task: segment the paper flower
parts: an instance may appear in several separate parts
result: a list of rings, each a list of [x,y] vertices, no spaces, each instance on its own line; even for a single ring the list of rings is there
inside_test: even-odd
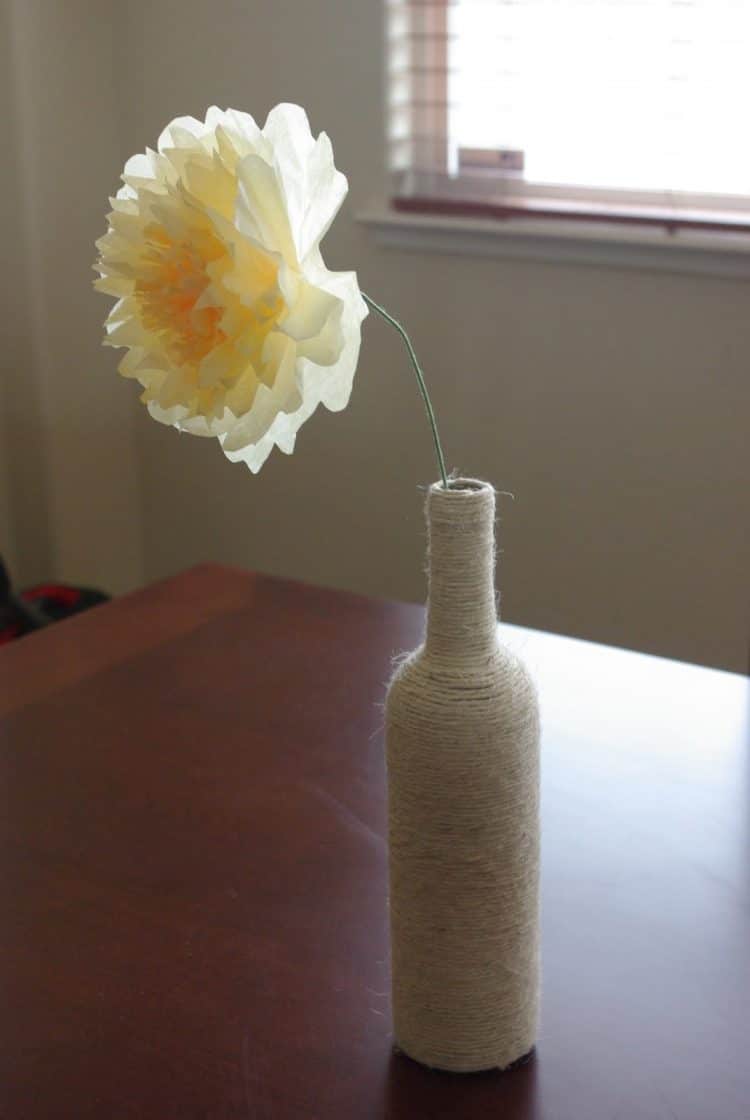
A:
[[[129,348],[118,370],[143,385],[142,399],[155,419],[193,434],[218,437],[226,456],[258,472],[274,445],[291,454],[298,429],[320,403],[335,411],[347,405],[359,352],[361,323],[367,312],[354,272],[336,273],[326,269],[318,246],[346,195],[347,180],[334,166],[331,144],[325,132],[313,139],[305,111],[285,103],[272,110],[262,131],[247,113],[210,108],[204,123],[188,116],[171,121],[158,140],[158,150],[132,157],[124,167],[124,185],[112,201],[108,232],[98,241],[97,288],[119,299],[106,321],[105,345]]]

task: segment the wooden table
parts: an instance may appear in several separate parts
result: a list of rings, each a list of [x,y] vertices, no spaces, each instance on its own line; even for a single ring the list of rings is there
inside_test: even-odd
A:
[[[506,626],[505,639],[521,651],[539,679],[543,708],[544,992],[541,1036],[535,1060],[514,1073],[454,1076],[431,1072],[392,1052],[388,989],[384,777],[381,704],[391,656],[419,640],[422,610],[217,568],[203,566],[0,650],[2,1040],[0,1046],[1,1120],[228,1120],[321,1120],[475,1118],[581,1120],[746,1120],[750,1115],[750,982],[748,688],[745,678]]]

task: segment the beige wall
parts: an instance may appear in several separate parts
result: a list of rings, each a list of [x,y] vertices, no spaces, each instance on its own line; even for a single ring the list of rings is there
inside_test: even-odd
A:
[[[41,418],[38,387],[32,355],[32,336],[29,291],[30,272],[22,214],[24,195],[20,162],[20,94],[17,80],[19,61],[14,45],[18,28],[15,4],[5,3],[0,9],[0,89],[3,104],[8,107],[3,172],[0,176],[0,232],[5,262],[0,274],[2,309],[0,316],[0,487],[2,516],[0,520],[0,551],[14,576],[26,583],[49,577],[52,560],[46,480],[46,442],[41,436]]]
[[[3,181],[4,246],[8,251],[1,279],[7,343],[2,352],[3,399],[5,403],[5,459],[12,484],[12,523],[15,576],[20,584],[54,576],[76,582],[102,584],[116,592],[138,584],[143,578],[140,503],[133,425],[135,406],[125,384],[112,375],[117,360],[99,346],[104,305],[91,286],[95,238],[104,230],[104,207],[121,168],[113,78],[115,49],[109,4],[90,0],[7,0],[3,7],[3,44],[10,57],[3,73],[10,111],[10,173]]]
[[[2,384],[0,387],[0,432],[3,437],[0,441],[0,540],[3,549],[0,553],[11,572],[18,570],[18,559],[15,528],[13,514],[11,474],[7,456],[7,448],[4,437],[6,426],[7,408],[4,397]]]
[[[450,463],[515,493],[501,503],[503,613],[512,621],[739,670],[747,669],[749,581],[747,422],[750,410],[750,336],[747,284],[710,278],[591,267],[388,251],[376,247],[352,215],[380,197],[383,187],[381,4],[373,0],[131,0],[129,4],[83,4],[99,16],[98,36],[112,11],[114,79],[107,110],[76,127],[82,145],[90,129],[110,146],[66,175],[86,196],[86,217],[54,245],[70,294],[65,309],[66,353],[89,354],[70,403],[70,427],[59,434],[58,449],[77,447],[86,437],[89,415],[80,411],[94,368],[106,395],[107,438],[127,444],[123,403],[132,387],[112,377],[108,352],[93,351],[102,311],[89,309],[88,288],[76,262],[87,259],[108,191],[112,137],[104,137],[102,117],[115,117],[120,164],[126,155],[154,141],[164,123],[176,114],[201,114],[212,101],[264,115],[280,99],[305,103],[315,129],[325,128],[333,138],[338,163],[350,175],[350,201],[328,238],[325,256],[332,267],[357,268],[362,285],[408,323],[426,368]],[[370,318],[351,407],[342,415],[320,414],[302,430],[292,459],[276,453],[257,478],[225,460],[215,444],[179,435],[136,416],[134,445],[120,450],[129,473],[140,471],[145,577],[150,580],[208,558],[401,599],[423,597],[423,531],[418,487],[435,477],[428,429],[400,346],[386,327]],[[94,554],[113,529],[103,501],[85,522],[80,558]],[[98,556],[100,581],[114,583],[114,556]],[[92,92],[73,81],[70,97],[85,105]],[[110,495],[117,488],[111,477],[96,480],[97,494]],[[83,47],[66,44],[91,81]]]

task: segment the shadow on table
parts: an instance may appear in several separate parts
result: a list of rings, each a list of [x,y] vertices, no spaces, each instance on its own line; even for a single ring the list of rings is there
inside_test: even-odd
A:
[[[537,1106],[537,1082],[538,1062],[535,1054],[524,1064],[509,1072],[492,1071],[472,1074],[453,1074],[427,1069],[400,1053],[392,1053],[387,1067],[384,1094],[384,1120],[459,1120],[483,1117],[506,1117],[516,1120],[537,1120],[542,1116]]]

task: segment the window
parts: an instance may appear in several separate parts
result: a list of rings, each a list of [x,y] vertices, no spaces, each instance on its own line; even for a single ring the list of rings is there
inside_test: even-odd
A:
[[[750,101],[750,0],[389,0],[388,9],[390,84],[390,150],[396,208],[437,212],[574,217],[750,231],[750,137],[745,111]]]

